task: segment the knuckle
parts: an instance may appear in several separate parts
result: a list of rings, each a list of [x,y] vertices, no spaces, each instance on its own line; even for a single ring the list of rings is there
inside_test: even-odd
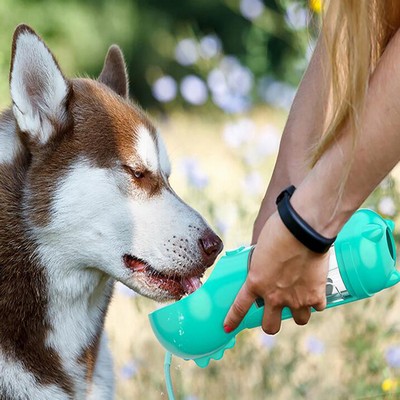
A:
[[[326,305],[326,299],[325,292],[323,295],[315,296],[314,296],[310,299],[309,304],[311,306],[317,310],[321,310],[325,309]]]
[[[324,297],[319,296],[321,297],[314,298],[312,304],[322,304],[326,303],[326,299],[324,295]]]
[[[298,310],[302,308],[303,305],[302,305],[300,301],[296,299],[292,299],[290,306],[290,308],[294,310]]]
[[[323,301],[315,304],[314,309],[316,309],[316,311],[321,311],[325,310],[327,303],[326,305],[326,300]]]
[[[281,299],[275,294],[273,293],[269,294],[268,294],[265,299],[268,304],[273,308],[275,308],[281,305],[282,303]]]
[[[252,294],[259,295],[261,294],[262,288],[259,281],[252,275],[249,274],[249,275],[246,282],[247,286],[247,290]]]

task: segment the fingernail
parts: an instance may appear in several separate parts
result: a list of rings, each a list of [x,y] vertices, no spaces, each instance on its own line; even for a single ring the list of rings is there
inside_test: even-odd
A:
[[[229,326],[226,324],[225,323],[224,328],[225,333],[229,333],[233,331],[233,328]]]

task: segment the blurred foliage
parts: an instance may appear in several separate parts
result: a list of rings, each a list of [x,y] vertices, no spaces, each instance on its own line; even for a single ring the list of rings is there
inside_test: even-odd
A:
[[[124,0],[105,1],[43,0],[0,0],[0,22],[2,29],[2,34],[0,44],[0,70],[1,74],[0,87],[2,95],[8,93],[8,76],[12,35],[15,28],[19,23],[26,23],[36,30],[44,39],[59,61],[62,68],[67,76],[82,74],[96,75],[100,72],[105,54],[109,45],[114,42],[118,43],[125,49],[129,49],[131,41],[135,41],[138,15],[133,4]],[[2,99],[2,104],[6,102]]]
[[[246,106],[265,99],[258,89],[267,87],[269,83],[277,81],[296,86],[306,65],[305,52],[313,37],[313,24],[306,26],[313,13],[309,8],[307,1],[281,0],[193,0],[182,2],[166,0],[0,0],[0,21],[2,28],[2,37],[0,43],[0,93],[7,93],[10,46],[12,33],[16,25],[22,22],[29,24],[44,38],[60,62],[67,75],[84,74],[96,76],[101,69],[103,59],[109,45],[115,42],[121,46],[126,58],[131,79],[131,92],[145,108],[157,106],[164,108],[165,104],[200,104],[178,93],[179,85],[186,76],[199,77],[206,92],[206,98],[199,103],[211,104],[215,94],[212,87],[205,85],[211,71],[219,67],[226,57],[235,64],[237,73],[227,78],[238,81],[232,84],[239,86],[239,95]],[[172,99],[160,103],[154,93],[154,83],[164,75],[172,78],[177,92]],[[241,89],[243,73],[248,82],[245,90]],[[189,40],[179,53],[178,47],[182,40]],[[228,92],[233,98],[238,93]],[[243,111],[241,107],[237,108],[233,111]]]

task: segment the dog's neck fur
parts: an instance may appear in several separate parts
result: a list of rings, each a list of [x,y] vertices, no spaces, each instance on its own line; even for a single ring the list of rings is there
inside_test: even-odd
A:
[[[78,393],[86,391],[86,384],[91,380],[104,320],[112,290],[112,282],[110,278],[95,269],[82,270],[69,268],[68,259],[63,259],[62,254],[57,248],[44,248],[26,217],[28,205],[24,193],[26,172],[30,162],[30,154],[21,145],[12,162],[0,163],[0,202],[2,209],[0,216],[0,224],[2,231],[0,238],[0,321],[0,361],[0,375],[4,374],[1,368],[7,368],[7,363],[19,364],[35,377],[41,385],[55,385],[68,394],[74,396]],[[3,152],[7,137],[12,133],[13,137],[18,137],[16,125],[11,112],[7,111],[0,118],[0,146]],[[53,253],[53,259],[47,259],[40,254]]]

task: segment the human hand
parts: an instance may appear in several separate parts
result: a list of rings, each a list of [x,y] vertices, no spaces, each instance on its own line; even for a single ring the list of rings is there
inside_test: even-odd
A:
[[[318,311],[322,311],[326,306],[326,283],[329,260],[329,253],[319,254],[311,251],[302,244],[290,233],[281,220],[276,211],[266,222],[261,232],[252,255],[248,276],[244,284],[239,292],[224,321],[224,329],[228,333],[235,329],[240,323],[256,298],[263,298],[265,304],[262,327],[267,334],[275,334],[280,330],[281,322],[281,312],[284,307],[289,307],[295,321],[299,326],[308,323],[311,313],[311,307]]]

